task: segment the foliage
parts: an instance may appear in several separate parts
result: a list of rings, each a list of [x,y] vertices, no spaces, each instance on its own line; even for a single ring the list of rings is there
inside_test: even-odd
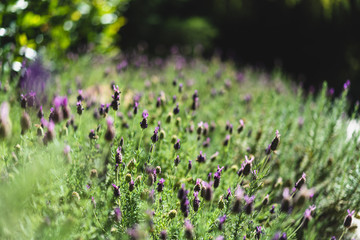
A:
[[[57,121],[54,114],[65,114],[71,108],[70,118],[56,123],[54,131],[55,137],[50,141],[51,124],[42,119],[42,127],[38,117],[39,106],[30,107],[29,95],[21,97],[13,82],[0,95],[0,102],[10,102],[10,125],[2,110],[0,123],[11,129],[11,136],[1,139],[0,233],[1,239],[78,239],[127,239],[158,238],[161,231],[166,230],[169,239],[185,239],[187,230],[198,239],[213,239],[221,234],[226,239],[237,239],[246,235],[247,239],[271,239],[278,232],[287,233],[288,239],[325,239],[333,235],[339,236],[344,229],[341,225],[348,208],[352,209],[359,206],[359,198],[356,193],[359,164],[358,132],[349,137],[346,130],[349,120],[355,119],[357,108],[350,118],[346,116],[348,83],[340,99],[334,99],[325,84],[321,94],[305,96],[301,88],[291,83],[278,71],[268,74],[249,68],[238,72],[231,63],[222,63],[217,59],[207,62],[195,59],[188,60],[176,54],[167,59],[155,59],[151,61],[141,55],[122,56],[111,60],[101,57],[86,56],[64,64],[60,71],[53,72],[47,93],[48,97],[57,96],[51,103],[42,102],[45,120]],[[201,198],[198,211],[193,207],[194,193],[197,187],[214,193]],[[290,209],[285,210],[283,192],[286,187],[290,190]],[[249,174],[245,173],[245,156],[254,157]],[[27,131],[22,131],[26,125],[23,120],[24,112],[28,113],[32,123]],[[304,178],[306,172],[305,188],[300,188],[299,181]],[[107,112],[100,104],[112,102]],[[317,209],[310,208],[310,216],[303,213],[314,203]],[[165,180],[162,191],[158,191],[161,177]],[[207,156],[204,163],[199,159],[200,151]],[[238,213],[234,208],[236,201],[242,202]],[[158,126],[158,140],[154,142],[154,130]],[[221,229],[219,217],[227,216]],[[180,196],[182,185],[189,192]],[[221,180],[217,189],[214,183],[217,177]],[[269,202],[263,205],[263,200],[269,193]],[[60,96],[65,96],[69,98],[66,104]],[[118,92],[113,83],[120,86],[120,96]],[[176,102],[180,111],[175,115]],[[118,111],[114,103],[120,103]],[[305,203],[300,200],[304,193]],[[146,109],[149,115],[141,114]],[[274,133],[278,129],[281,137]],[[212,182],[210,189],[206,182]],[[187,208],[186,199],[191,203]],[[178,154],[179,162],[174,162]],[[192,160],[192,168],[187,167]],[[134,190],[130,188],[134,180]],[[49,116],[50,106],[53,114]],[[251,203],[250,195],[255,197]],[[62,99],[61,106],[57,102]]]
[[[126,23],[126,19],[122,15],[128,0],[113,0],[109,1],[97,0],[55,0],[37,1],[15,0],[8,0],[0,2],[0,38],[1,76],[12,69],[19,70],[15,62],[22,62],[23,58],[34,60],[40,51],[44,51],[46,46],[48,55],[55,57],[63,57],[67,53],[71,51],[76,52],[86,52],[91,47],[95,46],[97,51],[104,52],[114,50],[114,43],[118,36],[119,29]]]

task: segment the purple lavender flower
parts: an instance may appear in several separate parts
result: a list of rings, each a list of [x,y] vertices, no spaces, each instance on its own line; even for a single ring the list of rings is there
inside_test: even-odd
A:
[[[39,108],[38,114],[37,112],[37,117],[40,119],[44,117],[43,108],[41,105]]]
[[[280,233],[282,232],[277,232],[272,239],[273,240],[287,240],[287,236],[285,232],[282,234]]]
[[[263,234],[262,229],[261,231],[262,227],[261,226],[257,226],[256,229],[256,236],[255,234],[256,239],[260,239],[260,235]]]
[[[163,230],[161,231],[159,236],[161,240],[166,240],[167,238],[167,234],[166,230]]]
[[[140,125],[142,129],[146,129],[148,126],[147,119],[149,115],[147,111],[148,110],[144,110],[142,114],[143,119],[140,123]]]
[[[355,212],[354,210],[352,211],[351,212],[348,208],[347,213],[348,211],[348,215],[345,217],[344,224],[343,224],[345,228],[349,228],[351,226],[352,220],[352,216],[353,216]]]
[[[119,73],[125,70],[128,65],[128,61],[125,59],[123,60],[118,64],[116,68]]]
[[[225,216],[227,215],[222,215],[224,216],[220,216],[219,219],[219,227],[218,225],[220,232],[223,228],[223,224],[224,224],[227,217]]]
[[[119,146],[116,151],[115,159],[117,164],[121,164],[122,162],[122,152],[121,154],[122,148]]]
[[[275,206],[273,204],[269,212],[272,214],[276,213],[275,212]]]
[[[82,105],[81,101],[78,101],[76,107],[77,105],[77,113],[80,115],[82,115],[82,113],[84,109],[82,106]]]
[[[306,181],[306,175],[307,174],[303,173],[301,178],[296,182],[295,187],[296,189],[300,190],[300,189]]]
[[[206,139],[203,143],[203,147],[205,147],[205,148],[209,146],[210,142],[211,139],[209,137],[207,138]]]
[[[20,88],[21,88],[22,92],[28,92],[32,91],[34,92],[39,96],[40,96],[39,100],[41,100],[45,98],[45,93],[46,93],[45,89],[48,81],[50,77],[50,75],[49,71],[45,68],[40,59],[37,59],[37,60],[29,65],[25,70],[21,76],[18,83]]]
[[[157,191],[160,192],[162,192],[164,187],[164,182],[166,181],[162,178],[161,178],[158,183],[157,186],[158,184],[157,189]]]
[[[248,157],[248,156],[245,155],[245,160],[242,165],[242,174],[244,174],[244,176],[250,175],[249,174],[251,171],[252,165],[253,159],[254,161],[254,156],[251,156],[250,160]]]
[[[115,208],[114,212],[115,216],[115,220],[118,222],[122,221],[121,220],[122,214],[120,208],[116,207],[118,208]]]
[[[129,190],[131,193],[134,189],[135,188],[133,179],[131,179],[129,183]]]
[[[209,182],[211,179],[212,174],[213,173],[209,172],[207,178]]]
[[[185,238],[189,239],[193,239],[193,227],[190,221],[191,220],[185,220]]]
[[[312,218],[312,212],[316,209],[315,205],[310,206],[308,209],[305,210],[304,215],[304,225],[302,225],[306,228],[309,222]]]
[[[200,204],[200,201],[198,197],[199,192],[197,191],[194,192],[193,207],[194,211],[197,212],[199,208]]]
[[[22,93],[20,96],[20,104],[21,108],[26,109],[27,105],[27,99]]]
[[[223,146],[225,146],[225,148],[228,144],[230,140],[230,135],[226,135],[225,140],[223,142]]]
[[[96,135],[94,130],[92,129],[91,128],[89,135],[88,134],[89,138],[90,139],[92,140],[96,139]]]
[[[265,148],[265,153],[266,155],[270,155],[271,151],[271,145],[270,143],[266,149]]]
[[[281,210],[284,212],[288,212],[290,208],[291,204],[291,198],[289,188],[285,188],[283,192],[283,197],[281,206]]]
[[[178,166],[179,162],[180,164],[180,159],[178,154],[174,161],[175,166]]]
[[[194,187],[194,191],[197,192],[199,192],[201,189],[201,184],[202,180],[198,178],[197,180],[196,178],[196,183]]]
[[[175,109],[174,107],[173,112],[176,116],[179,112],[180,112],[179,105],[177,102]]]
[[[182,211],[185,218],[188,217],[189,211],[189,205],[190,203],[187,197],[188,192],[189,191],[185,190],[181,200],[180,201],[180,210]]]
[[[273,151],[275,151],[277,148],[280,141],[280,135],[278,130],[276,130],[276,135],[271,144],[270,149]]]
[[[250,197],[246,195],[245,194],[244,199],[246,203],[244,207],[244,210],[246,214],[250,215],[252,213],[253,209],[253,205],[255,197],[256,196],[252,196]]]
[[[227,200],[229,200],[229,197],[232,196],[231,190],[230,186],[227,190],[227,194],[225,198]]]
[[[55,133],[54,128],[55,130],[55,125],[53,121],[50,121],[47,125],[48,130],[45,134],[43,139],[43,143],[46,145],[48,144],[46,143],[52,142],[55,137]]]
[[[207,201],[211,201],[213,197],[212,182],[208,183],[204,181],[202,182],[202,186],[204,190],[204,199]]]
[[[206,160],[206,154],[203,154],[201,150],[200,153],[197,158],[196,161],[200,163],[204,163]]]
[[[159,108],[162,104],[162,102],[161,97],[158,97],[156,103],[156,108]]]
[[[178,90],[179,92],[180,93],[181,93],[183,88],[183,84],[181,83],[180,82]]]
[[[176,102],[177,98],[177,96],[175,94],[172,98],[174,104]]]
[[[185,184],[182,184],[181,188],[179,189],[178,194],[177,196],[180,201],[184,196],[186,191],[185,188]]]
[[[112,184],[112,185],[114,189],[113,188],[114,192],[114,196],[116,197],[120,197],[120,191],[119,187],[114,184]]]
[[[70,109],[68,105],[68,99],[67,97],[63,97],[61,105],[63,117],[63,119],[67,119],[69,118],[71,114]]]
[[[134,115],[136,115],[138,111],[138,107],[139,103],[137,102],[134,103],[133,111]]]
[[[77,101],[80,102],[84,100],[83,94],[83,90],[79,89],[78,92]]]
[[[192,160],[189,160],[188,166],[188,170],[191,170],[192,168]]]
[[[174,144],[174,148],[175,150],[179,150],[180,148],[180,139],[177,139],[176,143]]]
[[[115,129],[113,124],[114,122],[113,118],[109,117],[107,119],[107,130],[105,134],[105,140],[109,142],[110,142],[114,139],[115,135]]]
[[[214,175],[214,188],[217,188],[219,185],[220,184],[221,172],[224,168],[225,167],[220,168],[218,164],[218,168],[217,171]]]
[[[244,197],[244,191],[238,184],[238,186],[235,191],[234,196],[235,194],[235,201],[232,208],[232,212],[235,213],[240,213],[241,209],[241,203]]]
[[[344,84],[343,88],[344,86],[344,90],[347,90],[350,86],[351,82],[350,84],[350,80],[347,80]]]
[[[151,138],[152,142],[155,143],[157,142],[159,138],[158,135],[159,127],[155,127],[154,133],[152,137]]]

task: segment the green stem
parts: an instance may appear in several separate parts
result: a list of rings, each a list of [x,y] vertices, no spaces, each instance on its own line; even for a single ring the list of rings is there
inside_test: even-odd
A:
[[[344,229],[344,232],[343,230],[342,234],[339,239],[340,240],[342,239],[347,230],[348,229]]]
[[[296,235],[296,233],[303,225],[305,221],[305,218],[301,223],[296,229],[295,231],[291,233],[292,234],[288,236],[289,240],[295,233]]]

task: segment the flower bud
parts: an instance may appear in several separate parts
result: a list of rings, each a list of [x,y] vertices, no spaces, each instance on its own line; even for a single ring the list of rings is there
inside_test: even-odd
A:
[[[347,210],[348,214],[345,218],[343,226],[346,228],[350,228],[352,221],[352,216],[353,216],[355,212],[354,210],[352,211],[350,211],[349,209]]]
[[[274,151],[277,149],[278,145],[280,142],[280,135],[278,130],[276,130],[276,135],[271,144],[270,147],[271,150]]]
[[[169,218],[172,219],[176,217],[177,213],[177,211],[175,210],[171,210],[168,214]]]
[[[125,175],[125,180],[126,182],[130,182],[132,179],[132,177],[130,173],[129,173]]]

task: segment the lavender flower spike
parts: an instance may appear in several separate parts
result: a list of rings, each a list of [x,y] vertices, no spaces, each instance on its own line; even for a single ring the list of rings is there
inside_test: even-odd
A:
[[[352,220],[352,216],[353,216],[355,212],[354,210],[352,211],[351,212],[348,208],[347,213],[348,211],[348,215],[345,217],[344,224],[343,224],[345,228],[349,228],[351,226]]]

